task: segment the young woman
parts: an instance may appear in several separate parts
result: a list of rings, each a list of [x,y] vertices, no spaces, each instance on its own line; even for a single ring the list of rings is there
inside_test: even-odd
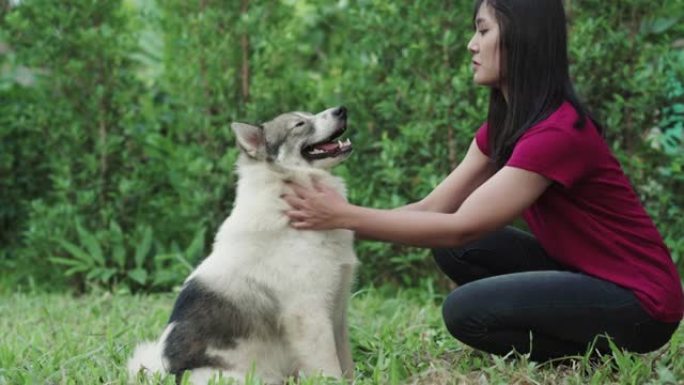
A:
[[[354,206],[325,186],[310,190],[293,185],[294,193],[283,197],[293,209],[287,213],[294,228],[311,230],[337,228],[347,228],[366,238],[432,248],[438,266],[459,285],[444,302],[443,315],[447,328],[455,338],[475,348],[503,356],[512,350],[530,354],[535,361],[585,353],[589,347],[609,353],[607,334],[619,348],[636,352],[649,352],[667,343],[682,318],[684,303],[680,278],[662,239],[602,136],[600,126],[592,119],[575,94],[568,73],[566,23],[562,0],[477,0],[474,19],[475,33],[467,46],[473,57],[474,82],[491,88],[488,118],[477,132],[461,164],[423,200],[391,211]],[[506,226],[522,214],[532,235]]]

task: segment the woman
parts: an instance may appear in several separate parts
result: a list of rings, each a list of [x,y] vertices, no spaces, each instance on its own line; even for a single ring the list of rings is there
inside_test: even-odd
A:
[[[645,353],[659,348],[669,340],[681,320],[684,304],[680,278],[662,239],[601,135],[601,129],[577,98],[568,74],[566,23],[562,0],[477,0],[474,19],[475,33],[467,46],[473,57],[474,82],[491,88],[488,118],[478,131],[463,160],[449,176],[421,201],[393,210],[379,210],[352,205],[323,185],[312,191],[293,185],[294,193],[283,197],[293,209],[287,213],[294,228],[311,230],[337,228],[353,229],[360,237],[432,248],[438,266],[459,285],[444,302],[443,315],[447,328],[455,338],[475,348],[503,356],[512,350],[529,354],[535,362],[584,353],[591,347],[601,352],[610,352],[607,339],[595,337],[609,335],[620,349]],[[533,235],[506,226],[522,213]]]

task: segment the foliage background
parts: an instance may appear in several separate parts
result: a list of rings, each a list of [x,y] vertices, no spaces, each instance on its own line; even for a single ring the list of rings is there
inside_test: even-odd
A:
[[[421,0],[402,2],[379,0],[255,0],[75,1],[27,0],[0,3],[0,290],[37,289],[85,291],[94,286],[127,291],[160,291],[176,286],[208,251],[219,223],[230,211],[234,194],[236,149],[229,127],[231,120],[259,122],[286,110],[317,110],[342,103],[351,109],[350,126],[356,154],[335,171],[347,179],[352,202],[375,207],[391,207],[422,198],[456,165],[486,113],[487,90],[472,85],[466,44],[471,34],[472,0]],[[684,263],[684,0],[649,1],[566,0],[570,32],[571,70],[579,92],[608,130],[606,137],[667,242],[681,271]],[[364,266],[359,284],[392,282],[406,286],[439,279],[426,250],[362,241],[356,247]]]

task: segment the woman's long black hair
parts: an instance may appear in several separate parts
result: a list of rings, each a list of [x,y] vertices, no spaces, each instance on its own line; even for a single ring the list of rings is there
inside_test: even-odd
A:
[[[500,71],[500,78],[506,88],[507,101],[500,87],[491,88],[488,117],[490,155],[498,169],[504,166],[510,157],[516,143],[526,130],[549,116],[565,101],[571,103],[579,115],[574,127],[580,129],[585,126],[586,119],[592,119],[598,130],[602,132],[602,127],[595,121],[576,95],[569,74],[566,19],[562,0],[476,0],[474,16],[483,3],[492,9],[499,27]]]

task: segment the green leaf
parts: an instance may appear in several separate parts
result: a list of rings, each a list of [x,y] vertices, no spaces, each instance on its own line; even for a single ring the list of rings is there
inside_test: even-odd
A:
[[[112,258],[117,266],[122,269],[125,267],[126,255],[124,242],[123,233],[120,227],[116,221],[110,221],[110,231],[112,234],[112,239],[113,243],[112,250]]]
[[[114,261],[118,267],[123,269],[125,266],[125,249],[123,245],[124,244],[118,243],[113,246],[112,255],[112,257]]]
[[[179,262],[185,266],[188,271],[189,272],[190,272],[195,268],[179,253],[173,253],[173,255]]]
[[[650,26],[650,32],[654,34],[661,34],[665,32],[677,23],[679,19],[675,17],[671,17],[669,18],[661,18],[654,20]]]
[[[80,242],[84,245],[90,254],[90,258],[97,262],[101,266],[105,266],[106,264],[104,256],[101,248],[99,242],[93,234],[84,229],[81,225],[77,223],[76,227],[79,237]]]
[[[77,246],[65,240],[60,239],[56,241],[70,254],[75,258],[84,262],[88,266],[93,266],[94,264],[92,258],[84,251]]]
[[[141,268],[146,257],[150,250],[152,243],[152,230],[150,226],[146,226],[143,236],[143,240],[141,241],[136,249],[136,252],[134,258],[136,268]]]
[[[54,264],[69,266],[83,266],[83,262],[75,259],[70,259],[58,257],[51,257],[47,259]]]
[[[102,269],[97,267],[88,271],[88,272],[86,275],[86,280],[93,280],[94,278],[101,278],[102,273]],[[98,279],[99,282],[100,279]]]
[[[83,265],[79,266],[76,266],[65,271],[64,274],[67,276],[71,276],[77,273],[81,273],[87,271],[88,269],[88,267]]]
[[[102,280],[106,282],[109,282],[112,277],[116,274],[116,270],[112,268],[104,268],[102,271]]]
[[[137,283],[144,285],[148,275],[146,271],[143,269],[140,268],[128,271],[127,276]]]
[[[191,260],[196,260],[200,257],[204,250],[205,230],[202,226],[196,233],[191,243],[188,247],[185,252],[185,256]]]

